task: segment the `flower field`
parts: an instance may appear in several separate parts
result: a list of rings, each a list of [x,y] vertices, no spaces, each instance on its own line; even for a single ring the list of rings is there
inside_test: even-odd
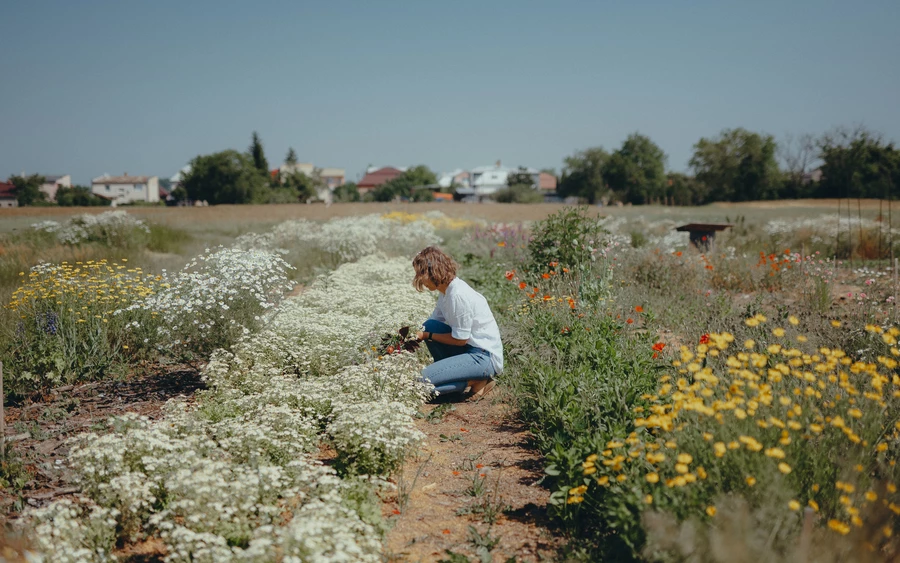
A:
[[[432,310],[435,296],[412,289],[409,257],[427,244],[441,244],[461,263],[460,275],[486,296],[501,326],[507,358],[500,396],[531,429],[532,444],[543,456],[549,515],[568,540],[558,557],[564,561],[733,561],[738,554],[753,561],[888,561],[900,554],[895,531],[900,515],[900,413],[900,316],[896,309],[898,282],[889,262],[895,233],[880,221],[862,218],[851,224],[827,215],[793,222],[779,215],[749,222],[738,216],[707,252],[692,247],[671,217],[595,216],[579,209],[563,209],[538,222],[501,222],[394,211],[320,222],[291,218],[257,234],[242,233],[228,245],[211,246],[170,271],[142,264],[140,258],[67,260],[23,269],[7,304],[3,326],[12,345],[2,350],[7,392],[22,398],[62,385],[107,379],[156,362],[197,362],[207,388],[190,397],[169,401],[161,418],[118,415],[72,438],[65,464],[79,493],[26,509],[17,522],[47,561],[114,561],[130,546],[152,546],[165,561],[382,561],[392,518],[384,518],[383,499],[398,496],[396,475],[405,460],[423,445],[415,414],[433,391],[417,378],[428,359],[423,351],[383,353],[384,335],[422,321]],[[116,248],[115,236],[79,234],[122,227],[135,242],[157,227],[119,217],[99,219],[34,225],[34,234],[73,248]]]

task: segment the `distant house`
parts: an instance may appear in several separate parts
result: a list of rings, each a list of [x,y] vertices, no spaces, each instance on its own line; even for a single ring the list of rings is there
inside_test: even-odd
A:
[[[545,193],[551,192],[555,192],[557,188],[557,178],[555,175],[544,172],[540,172],[539,175],[538,184],[537,184],[540,190]]]
[[[311,163],[296,163],[292,164],[284,163],[280,168],[273,171],[273,178],[280,174],[289,174],[298,172],[302,173],[311,178],[317,178],[322,181],[322,185],[317,190],[317,198],[323,201],[331,202],[333,192],[337,187],[342,186],[345,182],[345,173],[344,169],[334,168],[317,168]]]
[[[112,176],[106,175],[92,179],[92,194],[111,199],[115,205],[139,202],[156,203],[160,201],[160,190],[157,176],[130,176],[126,173],[121,176]]]
[[[442,188],[449,188],[453,186],[460,187],[470,187],[470,172],[461,169],[457,169],[448,173],[442,173],[438,179],[438,185]]]
[[[72,184],[70,175],[66,174],[67,175],[51,175],[45,176],[45,182],[39,187],[40,191],[46,194],[48,201],[56,201],[56,194],[59,187],[65,187],[70,188]]]
[[[0,182],[0,208],[11,208],[18,207],[18,202],[15,193],[15,188],[14,184],[5,182]]]
[[[357,184],[358,190],[361,195],[372,191],[376,188],[391,180],[395,179],[403,173],[402,169],[391,167],[384,167],[376,169],[369,169],[363,178]]]

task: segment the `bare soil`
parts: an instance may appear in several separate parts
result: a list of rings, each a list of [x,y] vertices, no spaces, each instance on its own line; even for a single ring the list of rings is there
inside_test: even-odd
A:
[[[562,541],[549,526],[547,515],[548,491],[539,485],[543,465],[540,455],[529,446],[530,434],[516,419],[508,404],[501,400],[500,389],[476,404],[456,398],[427,405],[420,410],[425,414],[416,424],[427,436],[427,447],[415,458],[408,460],[398,479],[398,495],[385,507],[394,525],[387,538],[386,559],[392,562],[430,562],[450,558],[450,552],[469,557],[473,561],[536,561],[551,558]]]
[[[183,365],[165,367],[157,366],[146,375],[118,381],[107,381],[60,387],[35,400],[26,401],[19,405],[6,407],[5,412],[7,447],[12,458],[23,465],[27,481],[18,493],[10,488],[0,489],[0,520],[16,518],[24,505],[41,506],[58,497],[75,493],[65,461],[69,448],[66,440],[80,433],[103,429],[103,422],[110,416],[133,412],[154,419],[160,417],[162,407],[169,399],[180,396],[190,398],[196,390],[204,387],[197,369],[190,366]]]

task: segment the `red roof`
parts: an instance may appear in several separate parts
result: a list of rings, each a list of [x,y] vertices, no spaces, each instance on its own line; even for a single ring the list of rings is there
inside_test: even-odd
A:
[[[373,188],[381,185],[397,177],[402,174],[402,171],[392,167],[385,167],[367,174],[357,184],[358,188]]]
[[[14,192],[15,188],[14,184],[4,182],[0,182],[0,198],[14,198],[16,197]]]

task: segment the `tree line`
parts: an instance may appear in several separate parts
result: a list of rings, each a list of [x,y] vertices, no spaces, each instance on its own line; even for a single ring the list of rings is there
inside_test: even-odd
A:
[[[808,198],[893,198],[895,189],[900,188],[900,150],[880,135],[859,126],[852,128],[837,128],[818,137],[807,135],[788,137],[780,144],[770,135],[748,131],[742,128],[726,129],[713,138],[701,138],[694,146],[689,164],[690,174],[666,172],[667,155],[649,137],[636,133],[629,136],[618,150],[610,153],[602,147],[588,148],[566,158],[557,193],[563,197],[577,197],[591,203],[616,201],[635,204],[660,203],[675,205],[699,205],[720,201],[740,202],[745,201]]]

